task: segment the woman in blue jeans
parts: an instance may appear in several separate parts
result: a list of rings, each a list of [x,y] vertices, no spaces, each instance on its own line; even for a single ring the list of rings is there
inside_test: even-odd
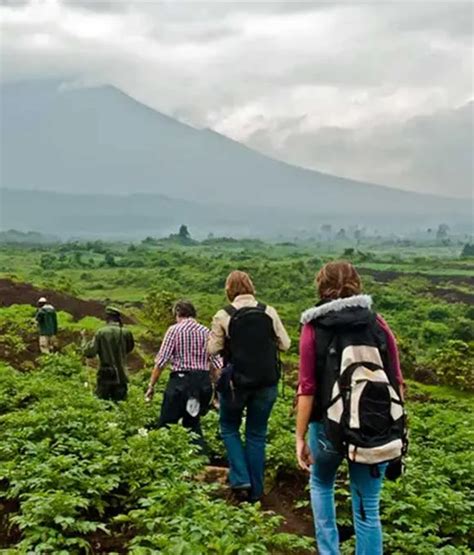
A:
[[[230,467],[229,472],[229,480],[233,490],[247,494],[249,501],[256,502],[262,497],[264,490],[264,474],[266,441],[268,422],[272,409],[277,397],[277,385],[252,391],[238,390],[233,394],[229,393],[220,396],[220,423],[221,433],[226,449]],[[241,440],[240,429],[245,409],[246,409],[245,428],[245,444]]]
[[[362,310],[370,310],[371,298],[361,294],[361,280],[354,267],[349,262],[332,262],[323,267],[316,279],[321,301],[316,307],[306,312],[300,339],[300,360],[296,441],[296,453],[299,465],[302,469],[310,471],[310,489],[319,555],[339,555],[339,538],[336,520],[334,489],[337,471],[344,458],[328,440],[322,420],[321,407],[318,399],[322,384],[318,383],[318,373],[324,366],[324,360],[327,355],[323,341],[318,342],[318,318],[326,317],[324,324],[328,326],[328,316],[334,326],[332,333],[337,335],[338,326],[345,325]],[[380,496],[387,464],[372,465],[349,462],[349,473],[354,525],[356,534],[356,555],[381,555],[383,551],[382,532],[379,510]],[[392,332],[384,320],[377,314],[376,324],[385,336],[387,347],[387,355],[396,380],[402,391],[403,383],[396,342]]]
[[[290,339],[275,309],[258,302],[255,297],[255,289],[249,276],[245,272],[233,271],[226,280],[226,293],[231,305],[217,312],[213,320],[208,346],[209,354],[223,353],[226,363],[231,363],[233,369],[232,388],[220,394],[220,427],[229,462],[229,479],[231,487],[241,497],[252,502],[258,501],[263,496],[266,439],[269,418],[277,396],[277,385],[279,374],[277,350],[286,351],[290,346]],[[245,414],[245,442],[241,440],[240,429]]]

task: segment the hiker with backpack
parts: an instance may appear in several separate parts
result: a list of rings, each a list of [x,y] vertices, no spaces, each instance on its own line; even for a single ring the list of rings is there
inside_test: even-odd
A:
[[[207,344],[209,336],[209,329],[196,320],[197,313],[194,306],[190,301],[180,300],[173,306],[173,314],[177,322],[168,328],[156,358],[154,367],[145,397],[146,401],[151,401],[154,395],[154,388],[165,366],[171,361],[172,368],[162,404],[158,427],[164,427],[182,421],[183,426],[195,434],[194,440],[199,447],[202,453],[207,454],[208,450],[201,428],[201,417],[208,412],[213,393],[211,374],[216,368],[220,368],[221,362],[220,357],[208,355]]]
[[[310,488],[318,551],[322,555],[339,555],[339,537],[336,522],[334,487],[337,470],[344,458],[348,459],[352,504],[356,537],[356,555],[380,555],[383,551],[379,505],[382,483],[389,464],[390,473],[399,469],[406,446],[405,433],[405,414],[403,406],[403,382],[396,341],[388,325],[381,316],[372,311],[372,298],[362,294],[361,277],[349,261],[327,263],[318,274],[316,280],[320,301],[316,306],[305,311],[301,317],[300,357],[296,441],[296,453],[299,465],[303,470],[310,470]]]
[[[224,359],[224,368],[217,384],[220,403],[220,430],[226,448],[229,465],[229,479],[231,487],[239,499],[255,502],[263,496],[266,438],[269,418],[277,396],[277,385],[280,377],[279,352],[290,348],[290,339],[275,309],[256,300],[254,286],[248,274],[236,270],[227,277],[225,289],[230,304],[214,316],[208,348],[211,354],[223,353]],[[240,428],[245,412],[245,443],[241,439]]]
[[[87,342],[85,329],[81,331],[83,352],[87,358],[99,357],[100,362],[97,377],[96,395],[100,398],[106,400],[121,401],[126,399],[128,390],[128,378],[126,368],[126,356],[134,350],[134,339],[131,331],[123,327],[122,316],[120,310],[109,305],[105,310],[106,325],[97,330],[92,340]]]

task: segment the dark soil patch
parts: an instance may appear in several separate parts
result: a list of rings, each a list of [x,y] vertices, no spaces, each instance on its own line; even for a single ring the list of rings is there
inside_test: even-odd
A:
[[[36,307],[37,300],[44,295],[54,306],[58,310],[65,311],[72,315],[76,321],[88,316],[93,316],[102,319],[104,316],[105,305],[99,301],[91,300],[83,300],[66,293],[45,289],[40,289],[28,283],[15,282],[9,279],[0,279],[0,306],[10,306],[16,304],[29,304]],[[124,316],[124,322],[129,324],[134,322],[131,318]]]
[[[410,402],[414,402],[427,403],[432,402],[432,398],[429,394],[421,392],[415,392],[417,393],[409,394],[408,393],[407,398]]]
[[[28,371],[33,369],[37,358],[40,354],[38,334],[29,332],[21,335],[26,347],[19,352],[1,352],[1,359],[18,370],[23,371]],[[81,345],[81,338],[79,333],[63,329],[58,331],[58,352],[68,345],[72,344]],[[136,373],[144,368],[144,361],[138,352],[134,351],[127,358],[127,365],[130,373]],[[89,360],[87,364],[94,368],[98,368],[96,361]],[[0,335],[3,329],[0,326]]]
[[[281,525],[281,531],[298,535],[302,535],[310,537],[314,537],[314,526],[310,506],[299,508],[294,507],[298,502],[309,500],[309,493],[306,489],[307,483],[307,477],[290,474],[285,474],[278,477],[272,490],[263,497],[262,502],[262,509],[271,511],[283,517],[283,521]]]
[[[430,288],[429,293],[434,297],[442,299],[451,303],[463,303],[471,305],[474,305],[474,294],[469,293],[462,291],[454,289],[442,288]]]
[[[25,348],[20,351],[13,349],[9,349],[4,345],[1,346],[0,353],[1,360],[9,364],[19,370],[26,370],[34,365],[34,362],[39,354],[39,350],[38,339],[36,335],[25,331],[25,333],[22,333],[21,338],[25,346]],[[0,335],[7,335],[8,332],[0,325]]]
[[[127,367],[129,372],[133,374],[138,372],[144,369],[145,364],[143,358],[135,351],[132,352],[132,353],[127,356]]]
[[[0,499],[0,549],[8,548],[17,543],[20,539],[20,531],[17,527],[10,524],[10,517],[19,511],[19,503],[15,500]]]
[[[362,274],[373,276],[376,281],[387,283],[399,278],[400,277],[410,277],[423,278],[436,285],[437,284],[449,282],[450,283],[460,285],[466,285],[474,287],[474,277],[466,275],[432,275],[419,272],[407,272],[391,270],[380,270],[364,268],[360,268]]]
[[[134,537],[134,532],[130,529],[126,531],[118,531],[120,532],[113,531],[109,534],[102,531],[98,531],[89,536],[88,540],[90,543],[93,554],[100,555],[111,553],[117,553],[121,555],[128,553],[127,543]]]
[[[157,354],[159,345],[157,345],[157,341],[156,338],[151,337],[147,335],[145,336],[140,338],[140,346],[144,353],[151,355]]]
[[[400,277],[407,277],[424,278],[434,285],[450,283],[454,285],[462,285],[474,288],[474,277],[463,275],[451,275],[447,276],[431,275],[421,273],[413,272],[386,271],[380,270],[366,269],[362,268],[360,273],[372,276],[377,282],[388,283]],[[474,294],[459,290],[443,287],[429,287],[426,291],[434,297],[439,298],[451,303],[462,303],[474,305]]]
[[[439,385],[439,379],[435,372],[429,368],[421,367],[417,367],[414,372],[414,379],[418,382],[423,384],[434,385]]]

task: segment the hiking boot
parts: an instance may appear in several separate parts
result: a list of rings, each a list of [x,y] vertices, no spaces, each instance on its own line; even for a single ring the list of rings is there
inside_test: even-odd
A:
[[[242,486],[233,487],[231,488],[234,498],[235,496],[236,501],[240,503],[244,502],[248,502],[250,497],[250,492],[251,488],[250,485],[244,485]]]

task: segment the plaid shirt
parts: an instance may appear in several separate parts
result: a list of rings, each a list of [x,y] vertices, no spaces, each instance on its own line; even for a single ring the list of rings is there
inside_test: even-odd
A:
[[[162,368],[169,362],[172,361],[172,371],[179,372],[193,370],[209,370],[210,361],[215,368],[220,368],[222,364],[220,357],[208,354],[207,350],[207,346],[210,330],[192,318],[188,318],[174,325],[169,328],[166,333],[159,352],[156,357],[155,362],[156,366]]]

